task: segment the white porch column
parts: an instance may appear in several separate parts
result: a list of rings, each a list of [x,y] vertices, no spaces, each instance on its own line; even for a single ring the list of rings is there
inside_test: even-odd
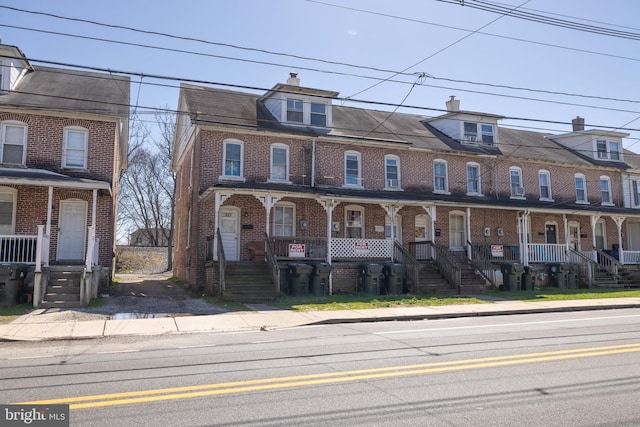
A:
[[[568,220],[566,216],[566,214],[563,214],[563,215],[564,237],[566,250],[567,252],[569,249],[569,241],[570,239],[568,227]]]
[[[470,223],[471,209],[467,207],[467,216],[466,214],[467,221],[467,225],[466,223],[467,229],[466,234],[466,238],[468,242],[471,242],[471,227]],[[471,260],[472,254],[472,250],[470,246],[465,243],[465,247],[467,248],[467,258]]]
[[[332,259],[331,249],[332,233],[332,212],[335,207],[338,203],[333,199],[326,199],[318,201],[325,210],[327,217],[327,245],[326,262],[331,265]],[[332,295],[332,273],[330,273],[329,278],[329,294]]]
[[[52,207],[53,191],[53,187],[49,185],[48,190],[48,196],[47,211],[46,228],[45,233],[50,237],[51,229]]]
[[[623,265],[624,263],[624,256],[622,242],[622,227],[624,220],[625,222],[626,217],[617,216],[613,216],[611,217],[615,223],[617,227],[618,236],[619,252],[618,256],[619,260]]]
[[[216,191],[214,201],[214,230],[213,236],[214,234],[213,251],[213,258],[216,262],[218,259],[218,232],[219,216],[219,212],[220,208],[223,204],[230,196],[230,194],[223,194]]]
[[[265,209],[266,213],[265,218],[266,216],[266,226],[265,228],[267,236],[270,236],[270,216],[271,210],[276,203],[283,197],[279,196],[274,196],[269,194],[267,195],[255,195],[256,199],[259,200]]]
[[[422,206],[423,208],[429,216],[430,218],[430,237],[432,242],[435,242],[435,232],[436,210],[436,206]],[[435,250],[431,244],[431,255],[430,253],[431,258],[434,258],[435,256],[434,252]]]
[[[529,265],[528,241],[528,230],[529,218],[530,212],[527,210],[522,213],[520,217],[520,225],[519,229],[521,246],[521,260],[524,265],[527,266]]]
[[[394,252],[393,248],[395,243],[396,238],[395,233],[395,218],[398,211],[402,206],[382,204],[380,206],[384,209],[387,215],[390,219],[391,225],[390,235],[392,248],[391,253],[391,258],[392,262],[395,262],[394,256]]]
[[[91,224],[95,229],[96,224],[97,204],[97,198],[98,190],[94,188],[93,192],[92,209],[92,220]]]
[[[596,237],[595,232],[596,224],[600,218],[600,215],[594,215],[590,217],[590,221],[592,238],[592,245],[595,251],[596,245]]]

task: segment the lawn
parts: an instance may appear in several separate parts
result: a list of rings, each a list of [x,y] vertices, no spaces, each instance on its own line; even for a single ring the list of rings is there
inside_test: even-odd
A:
[[[486,295],[511,300],[529,301],[558,300],[569,300],[588,299],[640,297],[640,289],[611,289],[601,288],[579,289],[538,288],[532,291],[518,291],[514,292],[496,291],[487,292]]]
[[[10,322],[16,318],[33,310],[33,306],[30,304],[18,304],[20,305],[8,306],[0,306],[0,324],[6,323]]]

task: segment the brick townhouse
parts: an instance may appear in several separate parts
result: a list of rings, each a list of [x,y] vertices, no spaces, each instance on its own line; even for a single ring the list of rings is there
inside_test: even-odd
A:
[[[77,306],[87,304],[91,296],[96,296],[100,285],[110,281],[114,247],[119,173],[126,167],[130,81],[129,77],[33,65],[18,47],[2,44],[0,48],[0,227],[0,280],[12,297],[31,298],[35,307]],[[26,284],[19,283],[18,296],[11,279],[26,266],[28,272]],[[62,282],[62,275],[69,279]]]
[[[174,276],[216,294],[228,292],[231,285],[239,292],[238,270],[265,270],[275,292],[287,290],[287,264],[320,262],[331,266],[329,289],[330,293],[361,291],[363,264],[392,262],[404,266],[404,291],[417,293],[430,290],[428,266],[436,269],[448,287],[461,291],[500,285],[500,265],[512,261],[538,270],[555,262],[577,266],[582,282],[592,285],[599,279],[616,280],[624,265],[637,264],[640,248],[640,201],[637,184],[640,171],[625,161],[634,154],[623,151],[622,143],[627,134],[599,129],[584,129],[584,119],[575,118],[568,133],[554,135],[499,126],[501,115],[460,110],[460,101],[451,97],[441,115],[433,117],[342,106],[332,103],[339,93],[302,86],[294,73],[284,84],[278,84],[262,95],[182,84],[172,166],[177,175],[176,230]]]

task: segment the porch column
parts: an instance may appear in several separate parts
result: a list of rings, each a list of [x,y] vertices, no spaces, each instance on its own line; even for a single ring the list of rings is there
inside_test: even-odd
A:
[[[600,218],[600,215],[594,215],[590,217],[590,221],[592,238],[592,246],[594,251],[595,251],[596,245],[596,239],[595,230],[596,224]]]
[[[391,225],[390,235],[391,241],[391,261],[395,263],[394,255],[395,233],[395,216],[397,215],[397,211],[401,208],[395,205],[389,205],[381,204],[387,215],[390,219]]]
[[[435,228],[436,210],[436,206],[422,206],[425,211],[426,211],[430,218],[430,225],[431,229],[430,231],[431,241],[435,243]],[[433,259],[435,255],[433,246],[431,244],[431,253],[430,255]]]
[[[622,227],[623,223],[626,218],[627,217],[615,216],[610,217],[612,218],[615,223],[617,227],[618,237],[619,250],[619,254],[618,258],[620,262],[620,263],[624,264],[624,256],[622,242]]]
[[[270,212],[273,207],[282,197],[281,196],[265,195],[260,196],[254,196],[258,199],[265,209],[266,213],[266,226],[265,228],[267,236],[270,236]]]
[[[327,245],[326,262],[331,265],[332,259],[331,253],[332,225],[332,212],[337,204],[334,199],[325,199],[319,201],[321,205],[325,210],[327,217]],[[332,273],[330,273],[329,278],[329,294],[332,295]]]
[[[521,248],[521,258],[522,262],[525,266],[529,266],[528,239],[528,227],[530,211],[526,210],[520,215],[519,228]]]
[[[96,225],[97,204],[97,198],[98,190],[94,188],[93,192],[92,209],[92,227],[95,227]]]
[[[43,249],[43,255],[42,262],[47,268],[49,265],[49,258],[51,235],[51,227],[52,213],[53,205],[52,207],[53,195],[53,187],[49,185],[48,190],[47,215],[45,232],[47,245]]]
[[[213,259],[218,262],[218,232],[219,216],[219,212],[220,208],[223,204],[230,196],[230,194],[223,194],[216,191],[214,202],[214,230],[213,236],[214,234],[213,251]]]
[[[569,249],[569,240],[570,238],[568,228],[568,221],[566,215],[567,214],[563,214],[563,219],[564,231],[565,245],[567,253]]]
[[[467,210],[467,216],[466,214],[467,220],[467,225],[466,223],[467,229],[466,234],[468,243],[469,242],[471,242],[471,226],[470,222],[471,210],[468,206]],[[467,253],[467,259],[471,259],[472,255],[472,251],[470,245],[467,245],[465,241],[465,245]]]

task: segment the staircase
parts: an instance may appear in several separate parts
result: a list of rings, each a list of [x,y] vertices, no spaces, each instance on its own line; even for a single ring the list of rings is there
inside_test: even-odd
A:
[[[416,294],[443,295],[450,295],[458,293],[454,286],[450,285],[448,281],[441,274],[437,266],[433,261],[429,260],[429,261],[419,261],[418,282],[416,286]]]
[[[636,265],[624,265],[618,267],[618,275],[616,277],[604,269],[596,269],[594,275],[594,287],[603,288],[636,288],[640,287],[640,268]]]
[[[222,295],[223,299],[243,303],[265,303],[274,299],[277,295],[267,263],[263,261],[230,261],[226,263],[225,274],[225,289]]]
[[[43,308],[72,308],[81,306],[80,293],[80,286],[84,269],[84,266],[49,266],[49,277],[44,298],[40,305]]]
[[[467,257],[465,252],[461,251],[450,251],[451,259],[457,263],[461,270],[460,272],[461,280],[459,287],[461,295],[464,295],[483,292],[487,290],[487,282],[481,274],[477,271],[475,267],[471,265],[469,260]]]

